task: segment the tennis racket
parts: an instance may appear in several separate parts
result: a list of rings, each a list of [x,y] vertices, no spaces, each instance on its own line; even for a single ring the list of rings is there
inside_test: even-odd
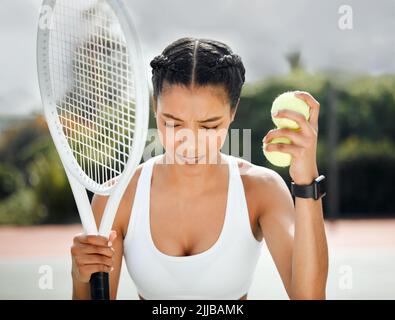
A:
[[[149,88],[138,38],[130,16],[122,1],[116,0],[44,0],[41,8],[37,40],[37,54],[38,76],[45,117],[48,124],[49,130],[64,167],[75,199],[85,234],[109,236],[118,206],[125,189],[141,160],[147,137],[149,108]],[[105,300],[110,298],[108,273],[93,273],[90,280],[91,299]],[[98,229],[95,222],[88,196],[87,190],[100,195],[108,195],[107,203]]]

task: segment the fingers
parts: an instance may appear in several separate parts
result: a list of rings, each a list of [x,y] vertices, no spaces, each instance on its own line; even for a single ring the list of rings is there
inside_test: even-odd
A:
[[[304,91],[295,91],[295,96],[300,99],[306,102],[310,107],[310,116],[309,121],[312,126],[318,131],[318,122],[320,105],[318,101],[309,93]]]
[[[78,243],[77,242],[84,244],[99,246],[108,247],[109,245],[109,240],[105,237],[98,235],[88,235],[80,234],[75,237],[74,238],[74,243]]]
[[[294,120],[298,125],[300,129],[305,131],[308,130],[308,123],[304,115],[301,114],[295,111],[287,109],[277,110],[277,114],[273,115],[274,118],[286,118],[292,120]]]
[[[112,231],[110,235],[110,240],[104,237],[96,235],[86,235],[80,234],[74,237],[71,252],[73,263],[73,275],[75,275],[80,282],[89,282],[91,274],[97,272],[109,272],[113,270],[114,262],[114,256],[115,252],[112,246],[112,242],[116,237],[116,232]]]
[[[264,138],[263,143],[267,144],[271,142],[271,140],[275,139],[276,138],[285,137],[291,140],[292,144],[307,147],[306,141],[300,131],[301,130],[296,130],[285,128],[281,128],[283,129],[274,129],[270,130]]]
[[[97,254],[105,256],[109,258],[112,258],[114,254],[114,250],[112,247],[108,247],[98,246],[92,245],[80,244],[76,246],[73,246],[74,250],[74,252],[77,248],[78,250],[77,254],[87,254],[85,255]]]
[[[298,158],[301,156],[305,149],[292,144],[277,143],[275,144],[269,144],[265,145],[265,150],[269,152],[277,151],[280,152],[291,154],[293,158]]]
[[[80,267],[87,265],[94,265],[98,264],[99,265],[103,265],[108,267],[111,269],[113,266],[113,259],[102,255],[96,254],[83,254],[74,257],[76,265]]]
[[[113,229],[110,233],[109,240],[109,245],[110,247],[112,243],[113,243],[117,236],[117,232],[114,230]]]

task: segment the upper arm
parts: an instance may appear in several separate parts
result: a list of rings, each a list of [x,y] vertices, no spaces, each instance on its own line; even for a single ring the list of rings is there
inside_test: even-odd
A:
[[[261,177],[261,188],[259,188],[261,195],[258,207],[258,220],[267,246],[276,266],[288,295],[290,294],[292,275],[292,263],[293,243],[294,237],[293,233],[294,229],[295,210],[293,200],[290,192],[285,182],[277,172],[269,169],[265,169],[265,173]]]

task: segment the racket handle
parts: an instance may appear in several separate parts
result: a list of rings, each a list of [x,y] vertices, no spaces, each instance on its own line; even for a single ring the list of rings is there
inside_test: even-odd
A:
[[[109,273],[105,272],[96,272],[91,275],[90,283],[91,297],[92,300],[110,300],[109,287]]]

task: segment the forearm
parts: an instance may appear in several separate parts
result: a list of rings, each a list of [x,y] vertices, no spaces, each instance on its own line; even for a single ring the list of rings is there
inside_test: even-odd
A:
[[[328,251],[323,217],[322,200],[306,199],[295,197],[295,212],[296,210],[295,225],[294,242],[292,262],[292,299],[325,299],[325,293],[328,269]]]

